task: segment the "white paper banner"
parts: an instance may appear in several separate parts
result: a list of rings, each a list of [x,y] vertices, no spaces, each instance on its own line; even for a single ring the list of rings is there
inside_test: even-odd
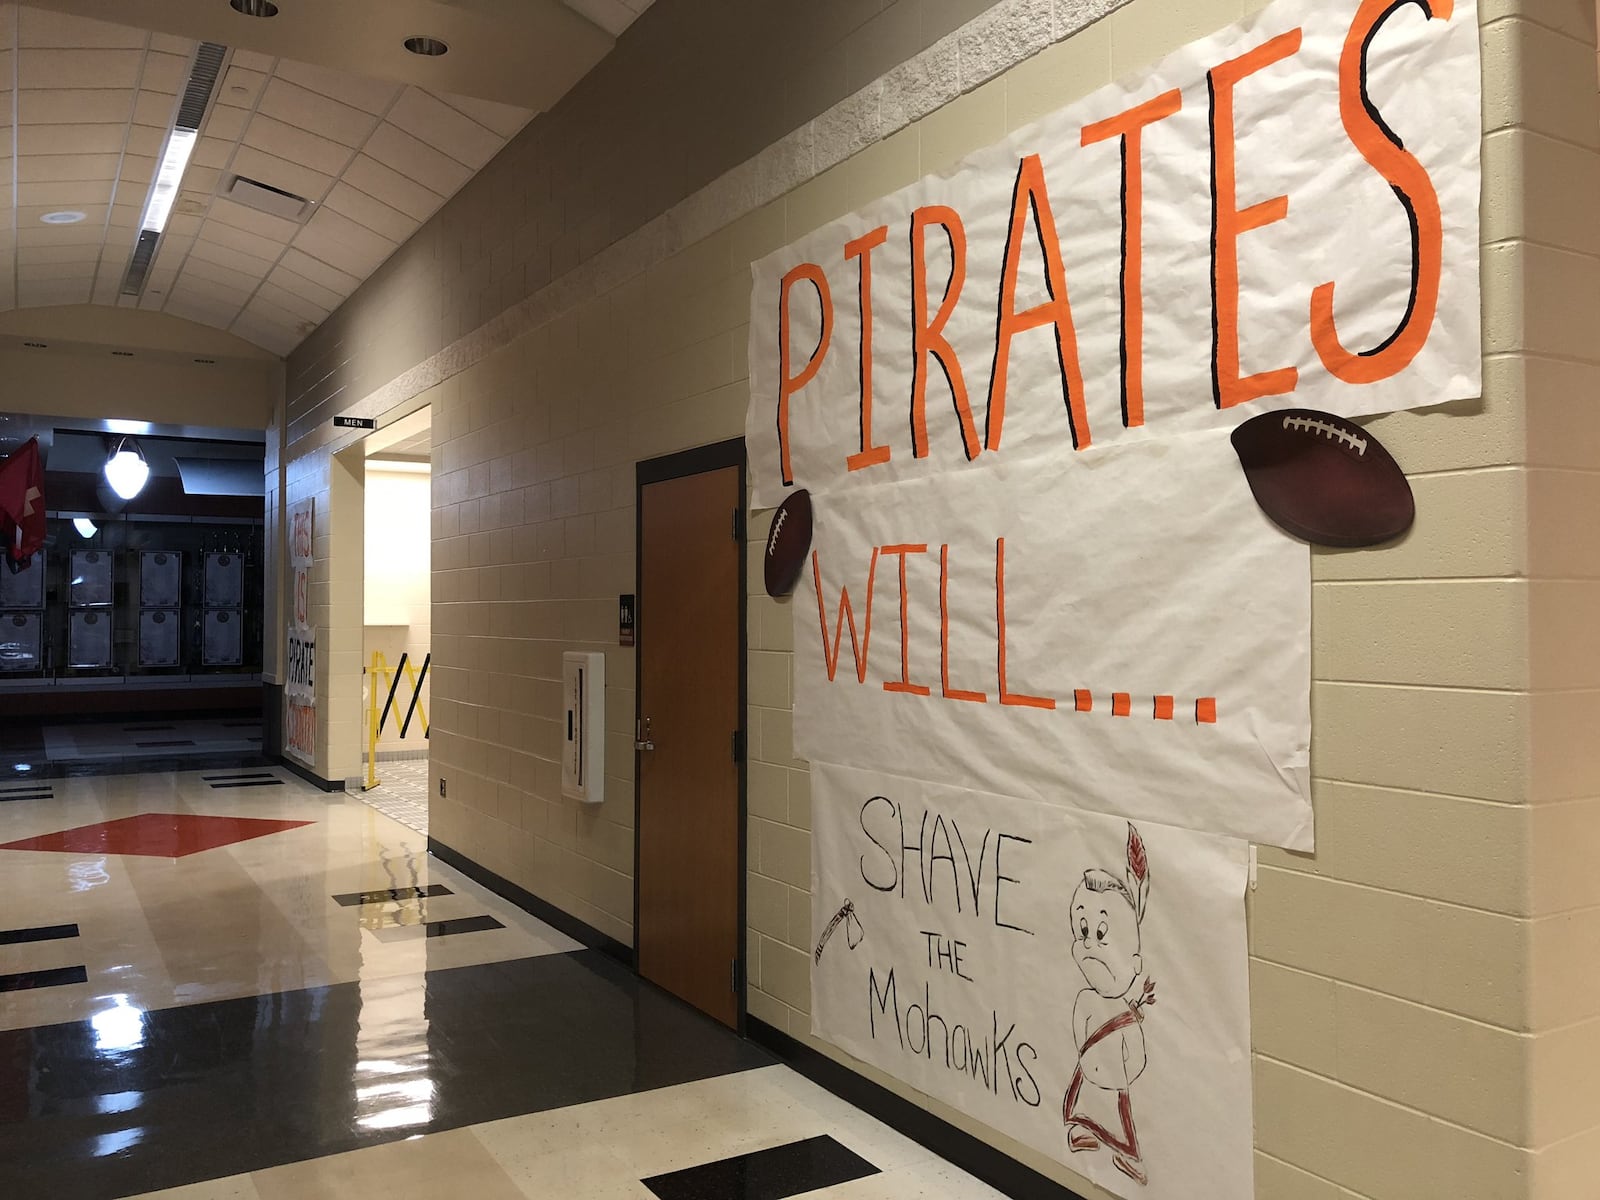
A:
[[[1224,431],[1112,448],[1066,472],[1041,471],[1024,462],[993,459],[967,474],[864,489],[819,502],[812,556],[795,596],[795,745],[800,756],[975,786],[1008,794],[1305,849],[1313,839],[1308,777],[1310,584],[1307,548],[1277,531],[1256,507]]]
[[[1470,0],[1393,5],[1359,0],[1279,0],[1255,15],[974,154],[946,175],[927,178],[799,240],[754,265],[749,351],[752,398],[746,427],[757,506],[780,504],[790,482],[818,494],[965,470],[972,459],[1047,455],[1055,472],[1083,471],[1102,447],[1239,421],[1270,406],[1302,406],[1355,415],[1441,403],[1480,394],[1478,223],[1480,98],[1476,5]]]
[[[1050,809],[1035,803],[816,763],[813,767],[813,1032],[843,1049],[1056,1159],[1122,1196],[1233,1200],[1252,1195],[1247,952],[1243,907],[1248,852],[1241,842],[1144,823]]]
[[[290,571],[291,619],[286,632],[286,667],[284,723],[284,747],[286,752],[308,765],[314,765],[316,740],[316,635],[310,621],[310,583],[314,551],[314,498],[309,498],[288,507],[288,552]]]

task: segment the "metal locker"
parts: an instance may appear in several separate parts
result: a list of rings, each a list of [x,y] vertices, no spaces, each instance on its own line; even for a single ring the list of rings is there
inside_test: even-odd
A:
[[[242,614],[236,610],[221,609],[217,610],[207,610],[204,615],[202,638],[202,663],[208,666],[236,666],[242,663],[242,637],[243,623]]]
[[[69,624],[69,665],[73,667],[94,668],[109,668],[112,664],[112,636],[113,622],[109,612],[89,610],[71,612]]]
[[[138,662],[141,667],[172,667],[180,664],[181,630],[180,612],[175,609],[146,609],[139,614]]]
[[[182,552],[160,551],[145,551],[140,556],[140,588],[139,603],[142,608],[175,608],[181,604]]]
[[[35,612],[0,612],[0,671],[29,671],[41,669],[42,661],[42,614]]]
[[[8,569],[0,569],[0,609],[10,610],[27,609],[42,609],[44,605],[44,584],[46,573],[46,550],[39,550],[33,557],[31,566],[14,574]]]
[[[76,608],[110,606],[114,600],[112,562],[112,554],[103,550],[73,550],[71,554],[71,573],[69,589],[69,605]]]
[[[239,607],[242,603],[243,578],[242,559],[237,553],[229,552],[223,553],[213,552],[205,554],[204,567],[204,605],[209,608]]]

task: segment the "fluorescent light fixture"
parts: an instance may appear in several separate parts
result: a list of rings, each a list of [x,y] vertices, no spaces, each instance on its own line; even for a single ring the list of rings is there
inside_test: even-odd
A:
[[[179,187],[197,138],[197,130],[174,128],[169,135],[145,211],[141,226],[142,230],[159,234],[163,231],[177,197]]]
[[[105,464],[104,471],[108,483],[117,496],[125,500],[131,500],[141,492],[149,478],[150,468],[136,444],[130,447],[128,439],[123,438]]]
[[[425,475],[431,473],[431,463],[386,459],[374,457],[367,460],[367,471],[372,472],[412,474]]]
[[[107,419],[103,426],[106,432],[121,435],[149,435],[152,431],[152,426],[149,422],[120,419]]]
[[[73,525],[79,535],[85,539],[91,539],[97,531],[97,527],[93,521],[86,517],[73,518]]]

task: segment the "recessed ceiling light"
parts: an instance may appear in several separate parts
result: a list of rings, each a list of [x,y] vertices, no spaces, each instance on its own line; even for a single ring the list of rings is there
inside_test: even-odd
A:
[[[420,36],[407,38],[404,43],[406,49],[411,53],[424,56],[439,56],[445,54],[448,50],[448,46],[444,41],[430,37]]]
[[[271,0],[230,0],[230,7],[243,15],[262,18],[269,18],[278,14],[279,6]]]
[[[39,221],[52,225],[66,225],[82,222],[86,217],[86,213],[79,211],[67,211],[63,210],[42,214]]]

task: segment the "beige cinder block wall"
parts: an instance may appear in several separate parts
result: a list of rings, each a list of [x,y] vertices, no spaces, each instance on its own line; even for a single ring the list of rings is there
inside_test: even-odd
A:
[[[1256,7],[1247,0],[1018,0],[962,5],[946,0],[786,5],[680,0],[654,9],[619,44],[621,59],[536,123],[293,357],[288,491],[327,486],[328,415],[430,402],[434,415],[434,776],[448,776],[449,798],[432,800],[433,836],[613,936],[631,942],[633,653],[614,646],[614,593],[633,589],[633,464],[641,458],[741,433],[749,261]],[[1600,835],[1595,728],[1600,640],[1589,632],[1599,556],[1589,514],[1600,499],[1600,431],[1592,401],[1600,277],[1593,209],[1600,135],[1590,0],[1482,0],[1485,83],[1485,399],[1381,419],[1374,425],[1412,473],[1420,520],[1408,540],[1382,552],[1314,559],[1315,767],[1320,848],[1314,857],[1264,851],[1251,909],[1258,1197],[1279,1200],[1454,1200],[1589,1196],[1600,1173],[1600,888],[1591,864]],[[752,1015],[808,1039],[809,789],[805,764],[792,758],[790,609],[761,595],[752,557],[748,974]],[[594,813],[560,799],[556,763],[560,652],[602,648],[608,655],[608,804]],[[595,208],[593,188],[617,168],[609,154],[582,168],[572,156],[665,111],[673,118],[662,146],[625,149],[649,199]],[[704,78],[740,130],[678,120],[687,77]],[[915,1093],[912,1098],[1094,1198],[1071,1174]],[[791,7],[807,17],[775,56],[759,22]]]

